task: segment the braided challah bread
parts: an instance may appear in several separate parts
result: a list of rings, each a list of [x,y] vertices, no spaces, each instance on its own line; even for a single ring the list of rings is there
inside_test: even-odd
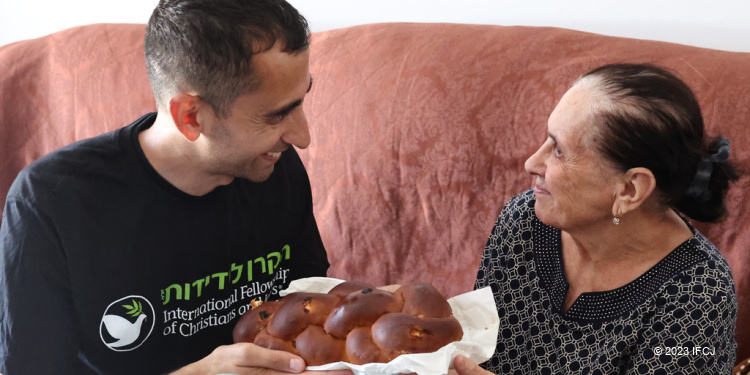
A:
[[[393,293],[373,287],[365,282],[350,281],[339,284],[327,293],[291,293],[277,301],[265,302],[245,313],[234,327],[234,342],[249,342],[267,348],[287,351],[300,355],[310,366],[342,361],[357,364],[388,362],[401,354],[433,352],[451,342],[460,340],[463,336],[463,331],[458,321],[453,317],[451,307],[443,296],[430,283],[416,282],[403,285]]]

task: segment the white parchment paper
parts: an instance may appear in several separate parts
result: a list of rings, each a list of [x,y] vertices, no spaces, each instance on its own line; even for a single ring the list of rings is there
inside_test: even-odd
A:
[[[447,374],[452,365],[452,361],[455,356],[460,354],[467,357],[476,363],[482,363],[489,359],[495,351],[499,326],[499,319],[490,287],[476,290],[447,299],[455,317],[461,325],[464,331],[462,340],[447,345],[433,353],[408,354],[400,356],[388,363],[374,363],[363,365],[356,365],[344,362],[340,362],[319,366],[308,366],[308,370],[320,370],[351,369],[355,375],[388,375],[404,373],[416,373],[420,375],[438,375]],[[314,277],[292,281],[288,289],[280,292],[282,296],[294,292],[326,293],[335,286],[344,281],[339,279],[320,277]]]

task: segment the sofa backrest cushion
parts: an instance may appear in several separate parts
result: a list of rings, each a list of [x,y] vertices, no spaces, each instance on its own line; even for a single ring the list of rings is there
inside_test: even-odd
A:
[[[437,24],[374,24],[324,32],[313,36],[310,68],[316,82],[305,104],[312,133],[312,146],[301,154],[312,178],[317,217],[331,260],[333,277],[364,278],[378,285],[427,278],[449,296],[471,289],[481,253],[499,212],[509,198],[531,187],[531,178],[524,172],[523,163],[546,139],[546,121],[553,108],[577,77],[600,65],[617,62],[650,62],[673,70],[692,87],[701,103],[709,135],[721,134],[732,140],[732,159],[748,170],[750,161],[750,53],[727,52],[661,42],[612,37],[556,28]],[[740,318],[750,316],[750,208],[747,189],[750,175],[746,175],[729,191],[729,216],[724,223],[710,225],[695,223],[724,253],[732,268],[740,303],[738,330],[741,358],[750,356],[750,321]]]
[[[649,62],[672,68],[693,88],[701,104],[709,133],[726,135],[732,142],[732,159],[748,169],[750,151],[750,53],[727,52],[659,42],[605,36],[556,28],[491,26],[451,24],[373,24],[317,33],[312,36],[310,69],[315,85],[303,104],[310,123],[312,145],[300,153],[311,177],[316,216],[331,264],[330,276],[382,284],[428,280],[448,297],[471,290],[482,251],[496,217],[508,199],[531,186],[531,178],[523,171],[524,160],[544,141],[547,116],[577,76],[610,62]],[[71,142],[120,127],[155,109],[146,75],[142,46],[144,25],[104,24],[73,28],[46,37],[0,46],[0,205],[19,170],[42,155]],[[719,225],[696,225],[726,254],[732,268],[739,297],[740,317],[750,316],[750,218],[747,187],[750,176],[746,175],[729,193],[729,218]],[[738,319],[739,358],[750,356],[750,321]]]

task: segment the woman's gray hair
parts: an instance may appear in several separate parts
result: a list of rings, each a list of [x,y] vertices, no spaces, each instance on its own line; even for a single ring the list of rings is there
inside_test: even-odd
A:
[[[728,161],[728,141],[722,137],[707,137],[700,107],[691,89],[675,75],[663,68],[648,64],[609,64],[596,69],[586,74],[577,81],[576,85],[584,85],[593,88],[597,99],[589,114],[594,127],[589,143],[591,147],[623,172],[636,167],[648,168],[655,176],[658,195],[665,206],[672,207],[695,220],[707,222],[719,221],[726,213],[725,197],[731,182],[738,180],[739,173],[734,165]],[[706,171],[704,160],[711,161],[711,171],[701,184],[699,193],[695,191],[697,178]],[[719,158],[711,156],[726,152],[726,157]]]

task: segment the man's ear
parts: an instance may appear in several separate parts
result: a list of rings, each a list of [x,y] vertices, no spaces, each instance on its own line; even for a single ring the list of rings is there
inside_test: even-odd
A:
[[[202,131],[202,128],[198,118],[199,109],[204,105],[198,96],[185,93],[178,93],[169,100],[169,108],[173,122],[178,129],[188,141],[192,142],[198,139]]]
[[[656,187],[656,181],[652,172],[646,168],[639,167],[628,170],[624,175],[622,180],[618,182],[615,192],[615,201],[612,208],[614,216],[621,216],[640,207],[652,194]]]

